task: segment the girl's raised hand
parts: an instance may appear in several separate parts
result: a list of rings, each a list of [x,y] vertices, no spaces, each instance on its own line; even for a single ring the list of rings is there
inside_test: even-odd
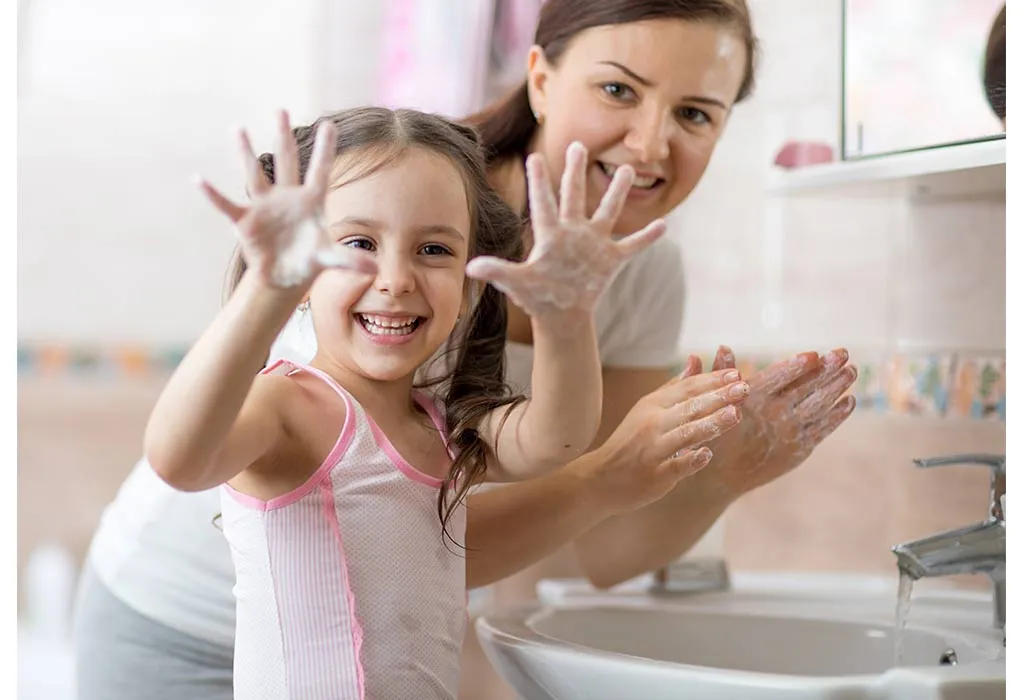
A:
[[[586,217],[586,172],[587,150],[576,141],[569,146],[562,180],[560,201],[556,201],[546,165],[539,154],[530,154],[526,163],[533,234],[533,246],[525,262],[519,263],[488,256],[476,257],[467,264],[467,276],[493,284],[526,313],[533,317],[575,311],[592,312],[598,298],[619,268],[630,258],[645,249],[665,232],[664,221],[656,220],[640,231],[618,240],[612,238],[613,226],[622,210],[635,176],[634,171],[626,165],[618,168],[608,189],[592,217]]]
[[[371,258],[352,248],[340,246],[331,239],[324,223],[323,208],[336,151],[336,136],[333,124],[328,121],[321,122],[304,182],[300,181],[297,146],[286,111],[279,115],[279,143],[274,165],[274,185],[269,182],[254,152],[247,133],[243,130],[238,137],[246,169],[251,203],[247,206],[237,205],[206,181],[201,181],[200,186],[210,201],[235,224],[241,250],[248,267],[271,287],[285,288],[308,286],[324,268],[343,268],[367,274],[376,274],[376,264]]]

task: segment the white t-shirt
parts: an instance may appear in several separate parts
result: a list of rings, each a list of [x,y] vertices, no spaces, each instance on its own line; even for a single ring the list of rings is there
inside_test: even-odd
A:
[[[139,613],[179,631],[224,646],[233,646],[235,614],[234,573],[230,551],[216,520],[221,508],[218,488],[198,493],[178,492],[162,481],[142,458],[121,487],[114,501],[105,509],[90,549],[89,561],[96,574],[115,596]],[[684,294],[681,258],[677,245],[665,236],[621,269],[596,307],[595,316],[602,365],[606,367],[639,368],[669,367],[678,359],[677,345],[682,325]],[[276,342],[270,356],[306,363],[315,355],[316,343],[310,314],[297,312]],[[518,391],[529,392],[533,355],[533,347],[510,342],[506,349],[508,382]]]

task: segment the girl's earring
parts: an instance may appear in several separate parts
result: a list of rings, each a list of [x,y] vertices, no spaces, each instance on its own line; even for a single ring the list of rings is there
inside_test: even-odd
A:
[[[308,312],[310,308],[310,304],[309,300],[305,300],[299,304],[298,309],[300,312],[304,313]]]
[[[544,121],[544,115],[539,113],[534,112],[535,121],[536,121],[538,126],[539,126],[543,125]]]

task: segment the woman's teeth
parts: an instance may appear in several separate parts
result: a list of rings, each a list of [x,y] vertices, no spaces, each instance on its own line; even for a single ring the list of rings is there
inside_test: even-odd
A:
[[[651,189],[663,180],[657,177],[647,177],[636,175],[632,187],[638,189]],[[598,164],[602,170],[609,178],[613,177],[617,167],[600,162]]]
[[[356,314],[357,317],[367,331],[377,335],[407,335],[413,332],[418,326],[420,322],[420,317],[407,317],[401,318],[380,316],[365,314]]]

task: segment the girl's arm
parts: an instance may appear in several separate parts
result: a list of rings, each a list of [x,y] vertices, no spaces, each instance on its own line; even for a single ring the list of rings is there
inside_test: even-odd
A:
[[[144,445],[146,455],[156,473],[170,485],[184,491],[204,490],[226,482],[256,461],[282,438],[283,428],[280,394],[282,385],[275,377],[263,377],[254,382],[267,357],[271,344],[301,299],[297,294],[270,288],[248,273],[231,298],[175,371],[159,398],[147,425]]]
[[[616,242],[611,234],[635,177],[629,167],[620,167],[592,218],[586,216],[586,149],[576,142],[568,148],[559,201],[555,197],[541,156],[533,153],[526,163],[534,242],[526,262],[518,263],[484,257],[474,258],[467,267],[467,275],[493,284],[531,317],[534,351],[531,398],[511,409],[497,409],[484,419],[479,432],[494,451],[487,478],[496,482],[532,478],[572,461],[590,447],[601,422],[602,385],[600,364],[593,313],[597,300],[621,266],[665,233],[664,221],[655,221],[641,231]]]
[[[275,377],[257,377],[272,343],[321,270],[329,266],[374,273],[376,264],[349,248],[339,249],[319,224],[335,149],[334,127],[327,121],[318,131],[305,183],[300,185],[297,149],[286,112],[279,117],[279,147],[276,159],[277,183],[274,187],[265,179],[245,132],[240,139],[253,200],[250,207],[236,205],[207,183],[201,183],[206,195],[236,226],[241,250],[249,269],[232,297],[173,374],[153,410],[145,433],[145,452],[155,471],[174,488],[191,491],[208,489],[230,479],[255,462],[282,438],[286,383]]]

